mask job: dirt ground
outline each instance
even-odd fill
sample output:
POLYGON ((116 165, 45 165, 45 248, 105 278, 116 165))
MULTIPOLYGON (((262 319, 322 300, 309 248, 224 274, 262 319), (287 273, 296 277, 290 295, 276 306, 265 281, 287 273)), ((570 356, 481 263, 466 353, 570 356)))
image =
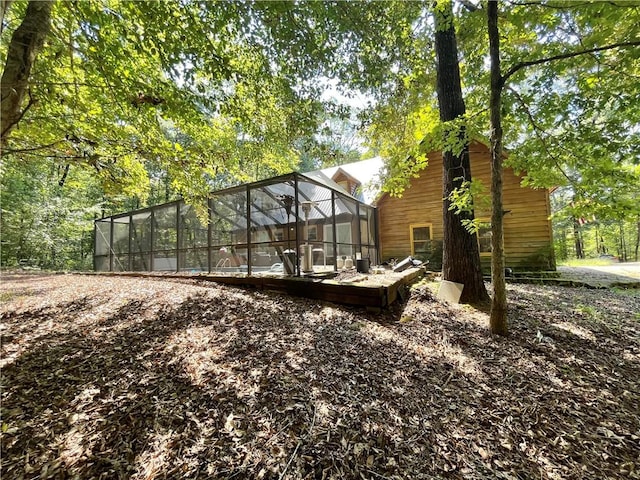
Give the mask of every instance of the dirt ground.
POLYGON ((447 478, 492 479, 640 479, 640 291, 509 285, 509 338, 490 337, 487 314, 467 306, 450 305, 434 300, 430 284, 417 285, 407 302, 378 316, 361 310, 270 293, 185 280, 102 277, 74 275, 4 275, 0 280, 0 327, 2 335, 1 478, 110 478, 419 479, 447 478))

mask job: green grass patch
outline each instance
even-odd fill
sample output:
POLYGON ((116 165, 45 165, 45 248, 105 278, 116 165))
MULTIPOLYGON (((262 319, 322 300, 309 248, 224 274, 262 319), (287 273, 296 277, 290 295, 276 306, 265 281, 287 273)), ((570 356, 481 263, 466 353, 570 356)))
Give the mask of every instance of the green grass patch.
POLYGON ((562 261, 558 263, 560 266, 577 267, 600 266, 605 266, 612 265, 614 262, 608 259, 592 258, 586 259, 570 259, 562 261))
POLYGON ((17 293, 9 291, 5 292, 0 292, 0 302, 8 302, 14 299, 19 296, 17 293))

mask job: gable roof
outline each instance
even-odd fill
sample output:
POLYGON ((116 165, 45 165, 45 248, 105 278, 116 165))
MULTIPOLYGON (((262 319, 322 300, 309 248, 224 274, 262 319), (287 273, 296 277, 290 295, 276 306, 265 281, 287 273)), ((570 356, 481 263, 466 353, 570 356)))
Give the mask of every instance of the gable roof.
MULTIPOLYGON (((361 187, 356 194, 358 199, 368 204, 372 204, 379 195, 379 191, 370 187, 371 182, 379 180, 380 172, 384 166, 384 162, 382 157, 374 157, 369 159, 327 168, 308 173, 305 175, 321 173, 332 179, 334 179, 341 173, 357 182, 361 187)), ((349 194, 342 187, 339 188, 349 194)))

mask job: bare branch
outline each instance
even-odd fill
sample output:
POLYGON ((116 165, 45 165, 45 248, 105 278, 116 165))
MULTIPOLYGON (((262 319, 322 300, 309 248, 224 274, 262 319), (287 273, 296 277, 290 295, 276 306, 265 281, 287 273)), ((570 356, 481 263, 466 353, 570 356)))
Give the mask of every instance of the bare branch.
POLYGON ((553 56, 530 61, 517 63, 506 72, 503 77, 503 82, 506 82, 513 75, 522 69, 532 66, 575 57, 588 54, 620 48, 640 46, 640 39, 632 41, 617 43, 600 47, 591 48, 573 52, 569 52, 553 56))
POLYGON ((18 149, 10 149, 4 148, 0 154, 0 156, 3 156, 11 154, 22 153, 34 152, 34 151, 46 149, 54 146, 65 141, 66 140, 58 140, 58 141, 48 144, 30 148, 18 149))
POLYGON ((459 0, 462 5, 470 12, 474 12, 480 10, 480 6, 473 3, 469 0, 459 0))
MULTIPOLYGON (((512 6, 532 6, 548 8, 559 10, 566 10, 570 9, 583 7, 588 6, 593 6, 593 2, 585 2, 579 3, 577 2, 569 4, 563 4, 557 5, 550 3, 545 3, 538 1, 518 2, 520 1, 509 1, 508 4, 512 6)), ((607 3, 613 6, 621 8, 638 8, 640 5, 636 4, 623 3, 619 3, 612 1, 610 1, 605 3, 607 3)))

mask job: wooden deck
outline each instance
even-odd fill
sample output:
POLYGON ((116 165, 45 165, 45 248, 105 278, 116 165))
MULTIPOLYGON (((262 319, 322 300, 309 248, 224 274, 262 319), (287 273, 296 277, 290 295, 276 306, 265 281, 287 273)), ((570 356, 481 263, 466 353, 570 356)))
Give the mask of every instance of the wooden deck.
POLYGON ((184 278, 259 289, 280 292, 291 295, 349 305, 362 306, 375 310, 386 308, 398 300, 404 298, 407 287, 426 273, 423 267, 409 269, 400 273, 388 272, 384 274, 363 274, 348 280, 339 281, 333 279, 313 277, 255 276, 239 275, 218 275, 207 273, 169 273, 147 272, 96 272, 95 275, 118 276, 130 276, 150 278, 184 278))

